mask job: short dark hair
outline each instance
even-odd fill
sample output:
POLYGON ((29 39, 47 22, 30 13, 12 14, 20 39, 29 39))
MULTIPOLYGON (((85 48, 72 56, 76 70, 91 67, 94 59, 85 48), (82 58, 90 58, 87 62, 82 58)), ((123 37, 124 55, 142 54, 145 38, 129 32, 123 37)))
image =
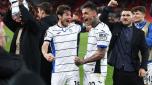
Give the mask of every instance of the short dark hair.
POLYGON ((43 10, 45 10, 43 11, 47 14, 50 14, 53 10, 53 6, 48 2, 42 2, 42 3, 37 5, 37 8, 39 8, 43 10))
POLYGON ((97 12, 98 12, 96 4, 92 3, 94 2, 89 1, 85 3, 82 7, 82 9, 87 8, 88 8, 97 12))
POLYGON ((131 9, 129 8, 123 8, 122 11, 131 11, 131 9))
POLYGON ((65 11, 71 11, 71 8, 67 5, 60 5, 57 7, 56 14, 59 15, 63 15, 65 11))
POLYGON ((136 12, 139 11, 145 14, 146 12, 146 8, 143 6, 135 6, 137 7, 133 7, 131 10, 132 12, 136 12))
POLYGON ((127 8, 123 8, 121 11, 121 13, 124 11, 131 11, 131 9, 127 8))

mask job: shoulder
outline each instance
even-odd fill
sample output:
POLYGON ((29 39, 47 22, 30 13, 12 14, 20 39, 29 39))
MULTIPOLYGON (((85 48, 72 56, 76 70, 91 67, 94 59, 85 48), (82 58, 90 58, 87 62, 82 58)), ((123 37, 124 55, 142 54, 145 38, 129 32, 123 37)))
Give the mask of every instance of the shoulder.
POLYGON ((59 28, 59 26, 57 25, 52 25, 54 26, 50 26, 47 30, 48 31, 52 31, 59 28))
POLYGON ((100 22, 97 26, 98 29, 103 28, 108 28, 108 25, 102 22, 100 22))
POLYGON ((98 24, 95 28, 98 32, 110 32, 110 30, 107 24, 106 24, 102 22, 98 24))
POLYGON ((69 26, 69 27, 71 30, 80 31, 81 30, 81 26, 77 24, 73 23, 72 22, 69 26))
POLYGON ((80 27, 80 25, 74 23, 70 23, 69 28, 74 27, 80 27))

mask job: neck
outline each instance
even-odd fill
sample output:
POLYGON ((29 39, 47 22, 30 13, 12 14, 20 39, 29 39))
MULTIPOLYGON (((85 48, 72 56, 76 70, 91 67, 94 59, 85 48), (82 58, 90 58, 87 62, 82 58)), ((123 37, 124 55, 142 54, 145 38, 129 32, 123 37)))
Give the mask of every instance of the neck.
POLYGON ((66 27, 68 26, 64 26, 60 20, 58 22, 58 26, 62 28, 66 27))
POLYGON ((101 21, 97 18, 95 18, 92 23, 92 27, 96 27, 99 23, 101 21))
POLYGON ((142 19, 139 21, 138 21, 134 23, 139 23, 144 21, 146 19, 142 19))
POLYGON ((131 24, 127 25, 127 27, 131 27, 132 26, 132 22, 131 24))

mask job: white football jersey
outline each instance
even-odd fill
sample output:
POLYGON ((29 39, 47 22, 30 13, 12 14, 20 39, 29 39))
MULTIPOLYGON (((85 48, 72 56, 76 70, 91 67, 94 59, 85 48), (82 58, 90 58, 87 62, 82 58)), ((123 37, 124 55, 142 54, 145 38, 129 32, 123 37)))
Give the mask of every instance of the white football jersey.
MULTIPOLYGON (((87 48, 87 52, 85 56, 85 58, 91 57, 96 52, 98 48, 105 48, 109 49, 108 48, 112 35, 110 31, 108 26, 105 24, 101 22, 96 26, 96 27, 91 29, 88 34, 88 41, 87 48)), ((92 62, 90 63, 84 64, 84 70, 85 72, 94 73, 101 73, 102 76, 106 76, 107 72, 107 51, 106 54, 104 58, 96 62, 92 62)))
POLYGON ((75 56, 77 56, 77 51, 78 35, 81 30, 81 27, 78 25, 74 24, 70 24, 69 26, 64 28, 60 27, 57 25, 55 25, 51 27, 47 30, 46 35, 44 39, 45 41, 49 41, 50 43, 51 48, 52 52, 52 53, 55 57, 55 61, 53 61, 53 72, 57 73, 62 72, 78 71, 78 67, 76 66, 74 62, 75 56))

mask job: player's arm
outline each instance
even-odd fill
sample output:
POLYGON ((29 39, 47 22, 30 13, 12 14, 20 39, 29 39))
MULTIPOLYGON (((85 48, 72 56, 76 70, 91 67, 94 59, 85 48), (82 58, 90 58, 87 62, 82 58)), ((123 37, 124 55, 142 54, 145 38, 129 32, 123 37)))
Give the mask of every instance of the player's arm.
POLYGON ((96 34, 97 42, 97 51, 91 56, 87 58, 82 60, 77 57, 75 59, 75 63, 78 65, 84 64, 92 62, 94 62, 103 58, 104 58, 106 51, 107 53, 107 48, 109 45, 110 39, 111 41, 111 36, 112 36, 110 31, 107 25, 105 24, 103 29, 105 29, 100 31, 96 34))
POLYGON ((44 41, 43 45, 42 46, 42 53, 46 60, 50 62, 52 62, 54 60, 54 56, 50 53, 48 53, 48 49, 49 45, 50 42, 48 41, 44 41))
POLYGON ((76 65, 86 64, 87 63, 94 62, 103 58, 104 58, 106 52, 106 48, 97 48, 99 49, 95 52, 96 53, 92 55, 92 56, 82 60, 80 58, 76 57, 75 60, 76 65))
POLYGON ((50 53, 48 53, 48 48, 50 44, 53 37, 52 30, 51 26, 46 32, 44 39, 44 40, 41 50, 43 55, 46 59, 47 61, 52 62, 54 60, 54 56, 50 53))

